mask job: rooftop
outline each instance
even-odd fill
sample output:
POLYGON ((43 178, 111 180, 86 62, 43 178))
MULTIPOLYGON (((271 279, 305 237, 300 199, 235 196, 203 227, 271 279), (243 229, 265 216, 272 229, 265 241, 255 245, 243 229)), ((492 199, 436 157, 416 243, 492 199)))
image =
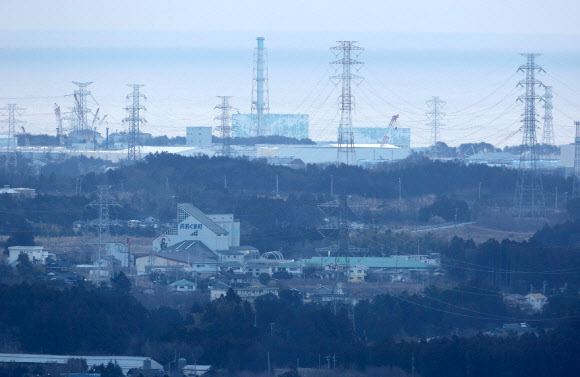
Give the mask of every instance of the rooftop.
POLYGON ((168 285, 173 286, 177 286, 190 285, 188 286, 195 285, 193 286, 197 285, 193 282, 186 279, 183 279, 179 280, 168 285))
POLYGON ((179 207, 190 215, 195 218, 203 225, 209 229, 213 232, 218 235, 226 235, 229 233, 218 225, 201 211, 190 203, 180 203, 179 207))
MULTIPOLYGON (((372 268, 394 268, 413 269, 424 270, 437 268, 436 266, 421 262, 399 258, 385 257, 352 257, 348 258, 348 265, 360 265, 372 268)), ((314 257, 302 260, 305 266, 325 266, 331 264, 338 263, 341 265, 347 265, 347 258, 343 257, 314 257)))
POLYGON ((73 356, 69 355, 57 355, 35 354, 16 354, 0 353, 0 361, 5 363, 9 362, 24 363, 65 364, 71 359, 85 359, 88 367, 114 362, 118 363, 124 373, 125 373, 134 368, 143 368, 146 360, 151 362, 151 369, 162 370, 161 364, 147 357, 131 356, 81 356, 77 355, 73 356))

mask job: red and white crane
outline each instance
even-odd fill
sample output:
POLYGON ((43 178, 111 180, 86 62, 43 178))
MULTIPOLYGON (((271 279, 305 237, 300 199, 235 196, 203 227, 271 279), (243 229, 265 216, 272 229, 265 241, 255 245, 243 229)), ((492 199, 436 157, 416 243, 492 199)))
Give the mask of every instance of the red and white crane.
POLYGON ((389 130, 391 129, 395 129, 395 131, 398 127, 396 125, 399 115, 397 114, 395 115, 393 115, 389 124, 387 128, 387 131, 384 137, 383 138, 381 145, 381 148, 384 148, 389 142, 389 130))

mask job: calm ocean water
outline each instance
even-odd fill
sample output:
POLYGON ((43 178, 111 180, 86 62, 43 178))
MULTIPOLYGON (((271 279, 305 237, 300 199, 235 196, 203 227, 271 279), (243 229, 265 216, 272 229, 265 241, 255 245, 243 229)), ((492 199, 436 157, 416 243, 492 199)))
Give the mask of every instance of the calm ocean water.
MULTIPOLYGON (((107 114, 111 130, 121 130, 130 82, 144 84, 148 122, 143 131, 155 134, 184 135, 186 126, 215 126, 217 95, 232 95, 231 103, 243 113, 250 111, 253 58, 253 49, 134 48, 31 49, 0 49, 0 71, 2 78, 0 89, 0 103, 17 103, 27 109, 22 116, 29 132, 54 134, 56 126, 53 110, 55 102, 64 110, 73 106, 73 81, 92 81, 90 105, 94 112, 99 107, 101 114, 107 114)), ((399 114, 399 127, 411 127, 413 145, 428 145, 430 132, 424 113, 427 109, 426 100, 436 95, 447 101, 443 111, 447 112, 439 138, 453 145, 470 141, 486 141, 494 143, 517 144, 521 136, 517 134, 522 105, 515 101, 522 91, 517 85, 524 75, 516 72, 525 59, 514 51, 402 50, 370 49, 364 51, 357 59, 365 63, 358 73, 364 80, 354 88, 355 101, 354 126, 386 126, 392 115, 399 114)), ((269 52, 269 84, 271 113, 308 113, 311 119, 310 136, 316 140, 333 140, 340 117, 338 106, 340 87, 328 80, 335 72, 329 63, 338 58, 328 49, 289 49, 271 48, 269 52)), ((557 143, 571 142, 573 135, 572 119, 580 119, 580 53, 553 52, 539 57, 536 62, 546 70, 538 77, 547 85, 552 85, 554 93, 554 121, 557 143)), ((539 107, 540 118, 544 111, 539 107)))

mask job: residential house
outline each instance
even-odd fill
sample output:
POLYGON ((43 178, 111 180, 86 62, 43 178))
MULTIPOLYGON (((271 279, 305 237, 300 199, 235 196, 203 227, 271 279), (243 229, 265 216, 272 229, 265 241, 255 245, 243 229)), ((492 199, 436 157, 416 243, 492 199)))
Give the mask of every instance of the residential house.
POLYGON ((528 303, 532 305, 533 310, 537 311, 541 311, 548 301, 547 297, 542 294, 538 293, 532 293, 525 296, 528 302, 528 303))
POLYGON ((171 283, 168 287, 170 291, 177 292, 192 292, 196 291, 197 286, 196 283, 186 279, 182 279, 175 282, 171 283))

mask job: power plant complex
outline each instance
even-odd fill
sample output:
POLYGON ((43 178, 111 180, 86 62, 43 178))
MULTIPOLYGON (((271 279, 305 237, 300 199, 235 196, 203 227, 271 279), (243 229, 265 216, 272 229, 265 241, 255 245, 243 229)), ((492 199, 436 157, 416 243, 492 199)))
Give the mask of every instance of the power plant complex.
MULTIPOLYGON (((204 124, 185 128, 185 142, 180 145, 155 146, 152 134, 143 132, 147 129, 145 101, 142 84, 128 84, 131 90, 127 96, 126 117, 122 118, 123 130, 109 133, 108 115, 104 113, 89 89, 93 83, 72 81, 76 89, 66 97, 73 104, 62 112, 59 104, 53 104, 56 120, 56 146, 32 147, 22 117, 25 109, 11 102, 2 108, 5 118, 0 121, 5 126, 0 137, 0 153, 6 156, 4 169, 15 174, 18 170, 17 153, 36 161, 65 159, 70 156, 81 155, 115 161, 137 161, 147 154, 162 151, 191 156, 201 155, 256 158, 264 159, 273 164, 295 166, 306 163, 342 164, 366 166, 403 159, 414 152, 425 154, 433 158, 445 158, 441 149, 447 147, 441 137, 441 129, 453 129, 444 123, 446 102, 437 95, 427 100, 421 127, 430 130, 429 147, 416 148, 411 145, 411 128, 405 127, 406 113, 376 116, 363 126, 354 117, 358 115, 354 93, 358 90, 362 95, 364 79, 359 73, 364 63, 358 60, 364 49, 354 41, 339 41, 330 49, 336 57, 330 63, 336 73, 323 79, 341 92, 337 97, 337 108, 340 119, 325 123, 324 141, 320 141, 322 133, 312 131, 313 114, 271 112, 268 68, 268 50, 265 46, 265 38, 258 37, 253 59, 253 74, 248 111, 240 111, 230 104, 231 96, 221 95, 214 109, 219 111, 215 124, 204 124), (94 112, 89 105, 91 97, 98 108, 94 112), (399 114, 403 122, 399 126, 399 114)), ((545 205, 540 170, 555 167, 574 177, 574 182, 580 182, 580 143, 577 136, 573 143, 562 145, 560 156, 547 156, 539 152, 539 145, 556 146, 553 122, 553 87, 538 80, 537 73, 545 71, 535 61, 539 54, 523 54, 527 62, 516 71, 525 76, 518 84, 525 92, 516 99, 523 104, 522 126, 507 132, 501 144, 522 132, 521 153, 512 155, 505 153, 501 156, 490 153, 474 153, 470 156, 459 156, 471 163, 499 164, 518 170, 519 174, 514 201, 514 212, 520 216, 540 216, 545 205), (536 110, 541 101, 544 113, 541 118, 536 110), (541 127, 542 135, 536 134, 541 127)), ((504 116, 505 111, 485 126, 504 116)), ((474 120, 483 114, 476 113, 474 120)))

